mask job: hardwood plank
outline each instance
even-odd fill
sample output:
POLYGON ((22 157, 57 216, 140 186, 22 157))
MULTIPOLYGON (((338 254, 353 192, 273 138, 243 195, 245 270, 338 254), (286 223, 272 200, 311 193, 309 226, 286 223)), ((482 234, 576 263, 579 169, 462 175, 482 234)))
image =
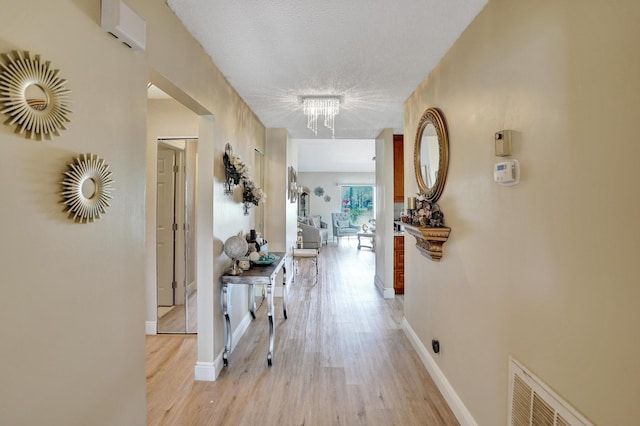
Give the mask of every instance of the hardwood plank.
POLYGON ((196 335, 160 335, 147 337, 147 413, 149 425, 437 425, 458 425, 457 421, 401 329, 402 299, 384 300, 373 283, 375 252, 356 249, 357 240, 322 247, 319 257, 319 277, 316 285, 313 261, 302 261, 294 283, 289 290, 288 320, 284 320, 279 298, 276 302, 276 336, 272 368, 267 367, 268 328, 264 303, 258 310, 257 317, 230 355, 229 365, 215 382, 194 382, 193 372, 197 350, 196 335))

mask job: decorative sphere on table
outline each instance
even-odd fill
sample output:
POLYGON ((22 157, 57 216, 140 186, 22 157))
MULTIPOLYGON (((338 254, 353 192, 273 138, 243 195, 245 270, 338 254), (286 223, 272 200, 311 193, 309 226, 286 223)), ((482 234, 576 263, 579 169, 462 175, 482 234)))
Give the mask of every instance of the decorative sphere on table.
POLYGON ((249 260, 255 262, 260 260, 261 255, 257 252, 254 251, 254 252, 249 253, 249 260))
POLYGON ((245 238, 239 235, 237 235, 229 238, 225 241, 224 246, 224 251, 227 256, 233 259, 238 259, 245 256, 248 250, 248 244, 245 238))
POLYGON ((248 250, 248 244, 246 240, 239 234, 227 239, 224 244, 224 250, 225 254, 233 260, 231 269, 228 273, 232 275, 237 275, 242 273, 242 269, 237 268, 237 259, 241 258, 245 256, 248 250))

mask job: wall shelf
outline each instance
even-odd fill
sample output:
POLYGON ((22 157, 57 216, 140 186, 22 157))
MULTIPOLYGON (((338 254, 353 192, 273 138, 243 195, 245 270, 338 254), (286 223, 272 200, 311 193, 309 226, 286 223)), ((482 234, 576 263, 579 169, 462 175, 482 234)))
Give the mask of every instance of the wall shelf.
POLYGON ((439 261, 443 255, 443 245, 448 239, 451 229, 448 227, 422 227, 410 225, 411 224, 402 223, 405 229, 405 232, 416 238, 416 247, 422 255, 435 261, 439 261))

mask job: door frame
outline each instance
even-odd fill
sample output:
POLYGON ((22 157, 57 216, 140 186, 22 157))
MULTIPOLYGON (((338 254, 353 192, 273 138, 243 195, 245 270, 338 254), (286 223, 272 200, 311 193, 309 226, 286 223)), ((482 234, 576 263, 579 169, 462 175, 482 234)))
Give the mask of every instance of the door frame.
POLYGON ((157 138, 157 149, 172 149, 175 153, 175 162, 176 168, 174 172, 174 220, 175 226, 173 234, 173 268, 174 280, 177 284, 174 290, 174 306, 184 306, 184 329, 161 329, 159 317, 157 331, 159 333, 195 333, 197 329, 197 299, 194 294, 197 289, 197 281, 195 275, 195 241, 188 241, 187 232, 194 239, 194 224, 187 221, 187 209, 195 212, 195 164, 188 167, 188 163, 195 163, 195 157, 197 152, 197 138, 179 138, 157 138), (187 244, 191 244, 194 265, 191 282, 187 283, 187 244), (192 194, 188 201, 187 196, 187 179, 193 180, 190 186, 192 194), (189 207, 186 203, 194 203, 189 207))

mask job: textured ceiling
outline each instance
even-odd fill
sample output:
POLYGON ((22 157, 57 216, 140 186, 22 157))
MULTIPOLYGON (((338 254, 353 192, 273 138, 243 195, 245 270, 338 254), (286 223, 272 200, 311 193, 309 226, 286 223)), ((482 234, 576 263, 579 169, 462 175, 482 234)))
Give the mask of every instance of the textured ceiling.
POLYGON ((330 139, 332 134, 319 123, 317 137, 307 127, 299 97, 307 95, 339 95, 345 99, 335 120, 335 139, 375 139, 384 128, 392 128, 397 133, 403 133, 403 103, 429 73, 485 4, 486 0, 329 0, 322 1, 294 0, 167 0, 168 5, 199 42, 238 93, 268 128, 286 128, 293 139, 330 139))

